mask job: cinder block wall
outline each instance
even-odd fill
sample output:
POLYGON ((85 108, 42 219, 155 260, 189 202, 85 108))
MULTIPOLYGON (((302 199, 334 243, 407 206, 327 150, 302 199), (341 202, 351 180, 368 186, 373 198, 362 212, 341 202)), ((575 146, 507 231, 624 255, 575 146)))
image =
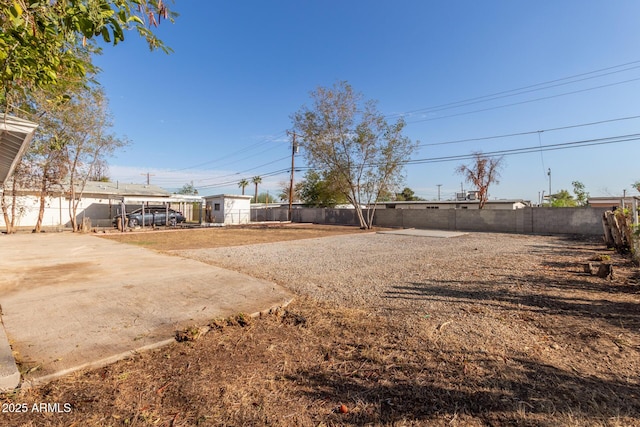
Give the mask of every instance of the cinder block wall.
MULTIPOLYGON (((374 225, 382 227, 418 228, 463 231, 497 232, 527 234, 564 234, 599 235, 603 233, 601 221, 602 214, 607 208, 527 208, 514 210, 477 210, 455 209, 448 210, 424 209, 377 209, 374 216, 374 225)), ((360 225, 354 209, 297 208, 293 210, 293 222, 304 222, 325 224, 360 225)), ((287 219, 287 208, 277 208, 279 209, 259 210, 252 212, 251 218, 260 221, 272 220, 283 221, 287 219)))

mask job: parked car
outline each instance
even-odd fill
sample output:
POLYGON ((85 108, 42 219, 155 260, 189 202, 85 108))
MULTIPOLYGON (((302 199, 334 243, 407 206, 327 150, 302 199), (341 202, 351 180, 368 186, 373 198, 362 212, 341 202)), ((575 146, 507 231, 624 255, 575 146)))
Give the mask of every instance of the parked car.
MULTIPOLYGON (((168 209, 163 206, 150 206, 144 208, 144 226, 161 225, 168 225, 175 226, 176 224, 185 222, 186 220, 182 213, 173 209, 168 209)), ((139 226, 143 223, 142 207, 125 215, 127 225, 132 228, 139 226)), ((120 214, 113 219, 113 225, 117 227, 121 218, 120 214)))

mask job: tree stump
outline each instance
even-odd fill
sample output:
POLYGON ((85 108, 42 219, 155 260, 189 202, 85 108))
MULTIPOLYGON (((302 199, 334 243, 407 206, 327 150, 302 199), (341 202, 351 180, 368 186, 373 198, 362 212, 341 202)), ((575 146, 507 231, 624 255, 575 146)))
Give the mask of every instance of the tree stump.
POLYGON ((600 265, 596 274, 598 277, 607 279, 612 280, 614 276, 614 273, 613 264, 604 263, 600 265))

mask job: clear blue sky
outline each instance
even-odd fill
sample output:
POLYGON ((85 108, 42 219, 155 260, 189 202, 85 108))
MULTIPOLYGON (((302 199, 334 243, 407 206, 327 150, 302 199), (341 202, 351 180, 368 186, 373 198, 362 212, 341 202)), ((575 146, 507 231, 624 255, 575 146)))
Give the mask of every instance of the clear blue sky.
MULTIPOLYGON (((264 176, 259 192, 277 193, 290 168, 290 142, 284 131, 291 128, 291 115, 310 100, 309 93, 319 86, 329 86, 344 79, 367 98, 378 100, 378 109, 392 120, 401 113, 407 122, 406 135, 422 144, 414 160, 466 155, 474 151, 492 152, 592 140, 640 133, 640 118, 610 121, 640 115, 640 2, 583 0, 523 2, 519 1, 327 0, 229 1, 179 0, 172 6, 180 15, 174 24, 163 23, 157 32, 175 53, 150 52, 133 32, 121 46, 107 47, 96 61, 103 71, 99 78, 109 98, 117 135, 128 137, 133 144, 109 160, 112 180, 144 183, 148 172, 152 183, 173 190, 192 180, 200 194, 239 193, 238 179, 264 176), (603 121, 610 122, 558 130, 553 129, 603 121), (484 137, 523 134, 489 140, 484 137)), ((640 178, 640 139, 630 141, 505 156, 500 184, 490 188, 490 198, 523 198, 537 203, 540 192, 550 189, 547 171, 550 167, 552 191, 571 188, 571 181, 582 181, 592 196, 635 194, 630 184, 640 178)), ((453 169, 468 160, 411 164, 406 169, 406 184, 422 197, 436 199, 440 183, 442 199, 451 198, 464 181, 453 169)), ((305 166, 302 153, 296 157, 296 166, 305 166)))

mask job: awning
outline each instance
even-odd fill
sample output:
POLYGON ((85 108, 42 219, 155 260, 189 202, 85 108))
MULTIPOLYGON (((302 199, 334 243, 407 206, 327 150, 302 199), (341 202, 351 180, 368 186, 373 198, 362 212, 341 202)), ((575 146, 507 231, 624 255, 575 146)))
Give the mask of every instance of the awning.
POLYGON ((29 145, 35 131, 38 125, 29 121, 15 117, 0 113, 0 185, 4 183, 12 174, 17 164, 29 145))
POLYGON ((203 203, 204 199, 199 196, 175 195, 170 197, 154 196, 134 196, 116 197, 112 197, 112 199, 119 200, 126 204, 149 203, 192 203, 196 202, 199 203, 203 203))

